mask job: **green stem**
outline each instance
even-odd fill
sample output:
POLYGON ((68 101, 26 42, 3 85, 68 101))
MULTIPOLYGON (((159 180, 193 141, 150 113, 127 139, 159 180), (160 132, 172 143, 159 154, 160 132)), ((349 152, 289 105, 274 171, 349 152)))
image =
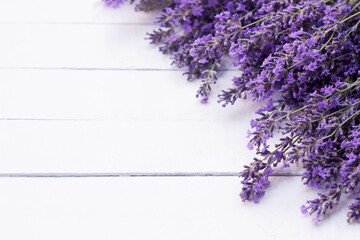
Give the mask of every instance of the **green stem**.
POLYGON ((323 50, 330 42, 332 40, 335 33, 333 32, 332 34, 326 43, 320 48, 319 52, 323 50))
POLYGON ((242 30, 247 28, 248 27, 249 27, 263 21, 269 18, 269 16, 265 17, 256 21, 249 24, 241 28, 242 30))
MULTIPOLYGON (((360 2, 358 2, 351 10, 346 16, 345 14, 345 17, 349 15, 350 13, 351 12, 355 10, 360 4, 360 2)), ((355 0, 355 2, 356 2, 356 1, 355 0)))
MULTIPOLYGON (((332 33, 332 34, 328 40, 318 51, 319 52, 320 52, 329 44, 332 39, 334 35, 334 33, 332 33)), ((300 64, 309 59, 311 57, 308 57, 304 59, 291 66, 287 69, 288 71, 300 64)))
MULTIPOLYGON (((270 156, 274 155, 276 151, 280 150, 283 147, 281 146, 278 147, 274 150, 265 156, 263 160, 260 160, 260 162, 261 162, 270 156)), ((299 134, 295 135, 291 138, 291 144, 294 144, 295 143, 300 139, 301 135, 299 134)), ((291 146, 288 146, 281 152, 285 153, 290 147, 291 146)), ((274 160, 266 164, 268 165, 266 166, 270 166, 275 161, 275 157, 274 160)))
POLYGON ((255 8, 253 9, 247 13, 242 17, 237 21, 239 21, 243 20, 245 18, 256 10, 258 10, 258 8, 255 8))
MULTIPOLYGON (((360 83, 360 79, 359 81, 356 81, 350 85, 350 86, 344 89, 340 90, 340 92, 334 93, 326 96, 324 97, 328 100, 332 99, 329 97, 333 97, 339 94, 341 94, 357 85, 360 83)), ((305 106, 296 110, 292 112, 288 112, 288 113, 282 116, 275 119, 274 122, 274 123, 279 121, 291 115, 301 111, 305 109, 308 105, 305 106)), ((360 101, 357 102, 351 105, 356 105, 356 104, 360 103, 360 101)))
POLYGON ((360 101, 358 101, 354 103, 349 105, 349 106, 346 107, 336 111, 332 113, 322 117, 314 120, 310 122, 310 124, 325 119, 343 111, 347 112, 349 110, 353 107, 359 104, 360 102, 360 101))
POLYGON ((348 36, 353 32, 353 31, 355 27, 355 31, 356 29, 360 23, 360 20, 352 27, 351 28, 347 34, 346 34, 345 38, 346 40, 348 36))
MULTIPOLYGON (((360 4, 360 2, 358 3, 353 7, 349 13, 345 15, 343 20, 339 23, 343 23, 347 21, 348 20, 352 19, 352 18, 357 16, 360 15, 360 11, 348 17, 347 16, 357 8, 360 4)), ((327 33, 334 29, 336 26, 335 24, 334 26, 327 30, 325 33, 327 33)))
POLYGON ((291 115, 289 114, 293 114, 303 110, 308 106, 304 106, 304 107, 298 109, 292 112, 288 112, 288 113, 276 119, 275 118, 275 122, 276 122, 285 118, 289 116, 291 115))
POLYGON ((343 23, 359 15, 360 15, 360 11, 346 18, 339 23, 343 23))
MULTIPOLYGON (((344 89, 340 90, 340 93, 342 93, 350 89, 359 84, 360 84, 360 80, 358 80, 353 83, 349 85, 350 86, 344 89)), ((328 98, 332 96, 334 96, 337 94, 330 94, 324 97, 327 98, 328 98)))
POLYGON ((353 114, 343 122, 337 127, 336 128, 331 134, 320 139, 315 142, 319 142, 327 139, 331 137, 343 126, 348 122, 359 114, 360 114, 360 110, 359 110, 353 114))
POLYGON ((347 53, 345 54, 344 54, 335 58, 331 59, 334 61, 339 59, 352 53, 347 53))

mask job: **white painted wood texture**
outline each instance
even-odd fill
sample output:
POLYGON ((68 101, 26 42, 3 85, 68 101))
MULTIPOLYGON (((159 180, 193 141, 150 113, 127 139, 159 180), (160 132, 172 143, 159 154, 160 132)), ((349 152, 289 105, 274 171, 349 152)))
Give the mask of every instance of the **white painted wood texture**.
MULTIPOLYGON (((128 4, 117 10, 104 7, 99 0, 56 1, 28 0, 7 1, 0 0, 0 187, 2 194, 0 201, 0 239, 215 239, 310 239, 357 239, 360 232, 358 224, 348 225, 345 221, 346 208, 336 211, 319 227, 313 227, 308 216, 302 216, 298 207, 308 199, 314 198, 316 191, 303 186, 299 176, 272 177, 273 184, 260 204, 242 203, 238 196, 241 186, 235 174, 254 156, 246 147, 248 123, 257 104, 250 101, 241 102, 224 110, 216 101, 215 93, 209 104, 203 105, 194 96, 199 82, 187 82, 181 72, 170 65, 170 60, 145 41, 145 33, 153 29, 154 14, 135 13, 128 4), (147 177, 141 176, 170 175, 176 177, 147 177), (194 175, 211 175, 205 177, 188 177, 194 175), (89 174, 97 178, 88 178, 89 174), (222 177, 212 175, 227 175, 222 177)), ((237 73, 232 70, 223 72, 220 80, 214 88, 215 92, 231 85, 231 76, 237 73)), ((283 173, 290 175, 300 173, 300 169, 290 169, 283 173)))
POLYGON ((0 223, 2 227, 0 233, 0 239, 33 239, 42 240, 85 239, 128 240, 151 239, 171 239, 178 240, 189 239, 204 240, 267 239, 271 240, 288 239, 300 240, 309 239, 358 239, 359 228, 358 224, 348 225, 344 219, 345 209, 325 220, 322 226, 316 227, 309 223, 309 218, 300 215, 298 206, 314 194, 305 190, 297 177, 290 178, 276 177, 274 185, 260 204, 242 204, 237 197, 239 183, 238 179, 229 177, 175 178, 93 178, 63 179, 54 178, 20 179, 0 179, 0 186, 2 193, 0 200, 0 223))
POLYGON ((138 24, 147 25, 152 24, 154 19, 157 14, 153 13, 146 14, 141 12, 135 13, 132 6, 128 5, 124 5, 119 9, 114 10, 105 6, 101 1, 95 0, 64 0, 58 1, 38 0, 29 1, 27 0, 21 0, 11 1, 1 0, 0 17, 0 22, 3 23, 42 24, 51 24, 55 23, 66 24, 92 24, 122 24, 129 25, 138 24))
POLYGON ((134 120, 114 121, 35 121, 11 121, 0 121, 1 171, 2 173, 11 172, 71 172, 144 172, 174 172, 231 171, 235 172, 240 170, 242 166, 251 159, 251 153, 246 150, 246 140, 239 138, 242 130, 238 122, 232 121, 227 122, 217 121, 155 121, 151 120, 143 121, 134 120))
POLYGON ((181 71, 171 67, 169 57, 158 53, 157 49, 144 40, 145 33, 154 27, 150 25, 46 24, 6 23, 0 24, 0 28, 6 28, 6 37, 0 38, 0 48, 4 54, 0 55, 0 98, 4 102, 0 106, 0 120, 24 120, 20 121, 4 123, 6 133, 0 141, 4 143, 2 172, 74 172, 159 171, 163 172, 172 171, 237 171, 255 155, 247 149, 245 135, 256 103, 249 101, 225 109, 216 103, 216 92, 231 86, 231 80, 236 71, 224 71, 214 90, 215 94, 210 104, 202 105, 195 97, 199 82, 187 82, 181 71), (31 155, 33 160, 21 163, 31 155), (22 151, 15 151, 21 142, 22 151))
POLYGON ((0 39, 0 51, 3 53, 0 59, 0 65, 4 68, 60 68, 109 69, 113 68, 118 69, 172 69, 169 57, 158 53, 156 47, 151 45, 145 40, 147 32, 151 31, 154 27, 151 25, 108 25, 86 24, 12 24, 4 23, 0 25, 0 32, 4 33, 0 39))
MULTIPOLYGON (((24 118, 61 119, 132 120, 189 121, 242 121, 242 127, 248 127, 250 118, 254 117, 253 112, 258 103, 250 101, 243 101, 236 105, 225 108, 216 103, 216 96, 214 95, 209 104, 200 104, 195 94, 200 83, 198 81, 188 82, 180 71, 160 71, 112 70, 101 70, 97 71, 87 70, 38 70, 0 69, 0 118, 24 118)), ((235 72, 223 72, 221 78, 213 88, 216 93, 231 86, 231 79, 235 72)), ((240 134, 244 136, 246 128, 240 134)), ((156 51, 152 53, 158 55, 156 51)))

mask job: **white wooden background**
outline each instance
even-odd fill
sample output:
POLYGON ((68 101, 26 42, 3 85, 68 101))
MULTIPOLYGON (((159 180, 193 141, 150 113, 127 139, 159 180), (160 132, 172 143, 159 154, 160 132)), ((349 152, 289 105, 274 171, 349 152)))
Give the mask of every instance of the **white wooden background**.
MULTIPOLYGON (((167 239, 311 239, 359 239, 360 225, 345 223, 346 206, 336 210, 319 226, 311 225, 310 217, 301 215, 299 208, 306 200, 314 198, 317 191, 304 187, 299 176, 301 170, 293 169, 283 173, 287 176, 274 176, 265 198, 259 204, 242 203, 238 196, 241 186, 237 173, 254 155, 246 147, 246 130, 257 104, 247 101, 224 109, 212 98, 209 104, 203 105, 194 97, 198 82, 186 82, 180 70, 171 67, 169 57, 161 54, 145 40, 145 33, 153 29, 154 14, 135 13, 130 5, 116 10, 107 8, 98 0, 55 1, 37 0, 0 0, 0 227, 0 239, 167 239)), ((232 70, 222 71, 222 77, 214 90, 218 91, 231 85, 230 77, 236 73, 232 70)))

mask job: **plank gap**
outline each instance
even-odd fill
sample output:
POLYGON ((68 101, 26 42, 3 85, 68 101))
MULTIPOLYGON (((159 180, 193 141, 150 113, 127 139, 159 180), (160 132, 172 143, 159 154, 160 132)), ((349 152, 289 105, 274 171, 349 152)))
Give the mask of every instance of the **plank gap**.
POLYGON ((140 23, 134 22, 35 22, 37 21, 31 22, 11 21, 0 21, 0 24, 13 25, 109 25, 128 26, 149 26, 160 27, 160 26, 154 23, 148 22, 150 23, 138 22, 140 23))
POLYGON ((142 121, 150 122, 148 121, 155 122, 237 122, 237 120, 233 119, 223 120, 225 119, 160 119, 136 118, 115 118, 111 119, 105 118, 82 118, 77 119, 73 118, 74 119, 56 118, 19 118, 13 117, 15 118, 0 117, 0 121, 30 121, 28 122, 37 121, 52 121, 57 122, 55 121, 64 122, 124 122, 133 121, 144 122, 142 121))
MULTIPOLYGON (((230 177, 239 176, 239 172, 121 172, 117 173, 0 173, 0 178, 99 178, 112 177, 116 178, 121 177, 230 177)), ((303 174, 295 173, 274 173, 273 177, 299 177, 303 174)))
MULTIPOLYGON (((184 69, 170 68, 106 68, 98 67, 100 68, 92 67, 83 67, 85 68, 79 67, 0 67, 0 70, 61 70, 82 71, 155 71, 172 72, 176 72, 185 71, 184 69)), ((239 72, 239 70, 237 69, 226 68, 222 68, 218 71, 221 72, 239 72)))

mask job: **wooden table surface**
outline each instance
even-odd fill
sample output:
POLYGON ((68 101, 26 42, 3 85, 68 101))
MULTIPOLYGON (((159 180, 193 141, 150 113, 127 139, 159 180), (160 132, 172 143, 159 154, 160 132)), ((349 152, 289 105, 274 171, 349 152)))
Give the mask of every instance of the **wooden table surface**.
POLYGON ((105 7, 99 0, 54 1, 36 0, 24 0, 10 1, 0 0, 0 227, 0 239, 100 239, 104 240, 121 239, 226 239, 359 239, 360 224, 346 224, 347 201, 324 220, 320 226, 313 226, 310 217, 301 215, 299 208, 306 200, 315 198, 317 191, 304 186, 301 181, 301 169, 289 169, 271 178, 272 184, 259 204, 243 203, 238 196, 241 186, 237 173, 252 160, 254 153, 246 148, 249 123, 258 104, 251 101, 241 101, 232 107, 222 108, 216 101, 216 92, 231 86, 231 78, 238 72, 229 66, 223 70, 208 104, 200 104, 195 95, 199 82, 187 82, 181 71, 172 67, 169 57, 161 54, 144 40, 146 33, 155 28, 153 21, 156 14, 135 13, 132 6, 126 5, 116 10, 105 7))

